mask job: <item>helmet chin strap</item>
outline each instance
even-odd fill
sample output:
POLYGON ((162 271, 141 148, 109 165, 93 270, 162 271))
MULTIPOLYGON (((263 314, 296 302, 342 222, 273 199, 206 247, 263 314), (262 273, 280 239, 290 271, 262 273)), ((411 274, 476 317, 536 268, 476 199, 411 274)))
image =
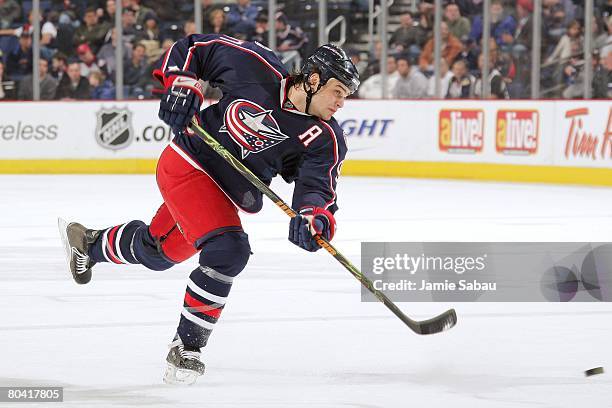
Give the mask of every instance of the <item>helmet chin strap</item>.
POLYGON ((312 99, 313 96, 321 89, 322 85, 320 80, 318 86, 317 84, 317 88, 313 93, 311 85, 309 90, 306 86, 307 81, 303 81, 303 88, 306 93, 306 100, 305 113, 309 115, 309 110, 312 99))

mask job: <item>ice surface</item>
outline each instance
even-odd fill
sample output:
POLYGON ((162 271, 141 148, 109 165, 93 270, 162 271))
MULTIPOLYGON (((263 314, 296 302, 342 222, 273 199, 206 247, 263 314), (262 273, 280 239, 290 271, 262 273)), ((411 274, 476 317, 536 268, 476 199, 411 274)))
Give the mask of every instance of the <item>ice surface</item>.
MULTIPOLYGON (((0 386, 65 386, 64 403, 52 406, 87 407, 152 407, 192 405, 202 407, 512 407, 612 407, 611 373, 585 378, 583 371, 596 366, 612 367, 612 305, 603 303, 557 304, 542 303, 520 304, 485 303, 445 304, 403 303, 399 306, 413 318, 427 318, 452 306, 458 310, 459 324, 442 335, 420 337, 412 333, 379 303, 361 303, 358 282, 323 250, 310 255, 287 242, 287 216, 268 203, 259 215, 242 217, 255 254, 233 287, 231 297, 204 355, 208 371, 194 387, 177 387, 163 385, 164 360, 182 305, 186 277, 197 264, 197 257, 164 272, 153 272, 139 266, 96 265, 92 282, 82 287, 71 282, 56 226, 57 215, 96 228, 138 219, 148 222, 160 201, 153 176, 1 176, 0 181, 0 357, 0 386)), ((556 186, 343 177, 339 186, 338 233, 333 243, 359 266, 360 241, 612 241, 612 189, 556 186)), ((292 187, 279 183, 272 186, 289 201, 292 187)))

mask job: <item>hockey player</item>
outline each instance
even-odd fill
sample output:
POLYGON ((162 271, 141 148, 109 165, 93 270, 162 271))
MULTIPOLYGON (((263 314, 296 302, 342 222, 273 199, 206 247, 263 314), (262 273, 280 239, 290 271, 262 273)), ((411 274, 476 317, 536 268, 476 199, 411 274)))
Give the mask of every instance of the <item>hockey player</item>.
POLYGON ((223 35, 195 34, 177 41, 160 60, 154 74, 164 84, 165 92, 160 103, 159 117, 173 129, 175 137, 159 158, 156 174, 157 183, 164 201, 149 224, 136 220, 101 230, 89 229, 77 223, 59 222, 73 278, 78 284, 86 284, 91 280, 93 266, 99 262, 140 264, 155 271, 165 270, 199 252, 199 266, 189 276, 180 319, 167 359, 168 366, 164 380, 170 383, 193 383, 204 371, 204 365, 200 360, 200 349, 205 346, 227 300, 233 280, 244 268, 251 253, 247 235, 243 230, 238 212, 257 213, 262 207, 262 194, 212 149, 188 130, 187 125, 195 115, 201 126, 268 185, 279 173, 288 183, 295 182, 292 206, 299 214, 289 222, 289 240, 305 250, 316 251, 319 247, 314 238, 317 233, 331 241, 335 232, 336 182, 347 149, 341 128, 332 115, 343 106, 345 98, 357 90, 359 79, 357 70, 343 50, 331 45, 320 46, 304 63, 299 73, 289 74, 272 51, 258 43, 247 42, 223 35), (200 79, 221 88, 223 95, 219 102, 200 111, 203 98, 200 79))

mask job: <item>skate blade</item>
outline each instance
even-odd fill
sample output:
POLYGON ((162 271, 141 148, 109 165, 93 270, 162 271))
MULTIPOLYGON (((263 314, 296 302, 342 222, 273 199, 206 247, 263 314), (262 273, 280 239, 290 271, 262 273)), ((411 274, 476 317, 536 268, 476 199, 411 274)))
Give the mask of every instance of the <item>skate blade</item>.
POLYGON ((66 261, 68 266, 68 270, 70 271, 71 249, 70 245, 68 241, 67 232, 67 228, 68 224, 65 220, 58 216, 58 226, 60 234, 61 239, 64 246, 66 261))
POLYGON ((196 371, 177 368, 168 363, 166 370, 163 380, 166 384, 179 385, 193 385, 196 381, 199 375, 196 371))

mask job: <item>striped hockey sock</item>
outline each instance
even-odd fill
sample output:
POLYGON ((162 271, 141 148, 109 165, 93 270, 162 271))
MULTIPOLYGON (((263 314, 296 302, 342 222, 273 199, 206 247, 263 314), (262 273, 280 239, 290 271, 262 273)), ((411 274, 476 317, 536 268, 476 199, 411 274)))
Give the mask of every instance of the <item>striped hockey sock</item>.
POLYGON ((132 221, 132 222, 111 227, 102 231, 96 242, 92 246, 90 250, 90 255, 93 260, 97 262, 110 262, 118 264, 124 264, 128 263, 135 264, 139 263, 133 252, 133 241, 136 231, 144 224, 140 221, 132 221))
POLYGON ((177 332, 186 346, 198 348, 204 347, 224 307, 232 285, 233 277, 222 274, 211 268, 204 266, 200 266, 191 273, 187 286, 180 320, 177 332))

